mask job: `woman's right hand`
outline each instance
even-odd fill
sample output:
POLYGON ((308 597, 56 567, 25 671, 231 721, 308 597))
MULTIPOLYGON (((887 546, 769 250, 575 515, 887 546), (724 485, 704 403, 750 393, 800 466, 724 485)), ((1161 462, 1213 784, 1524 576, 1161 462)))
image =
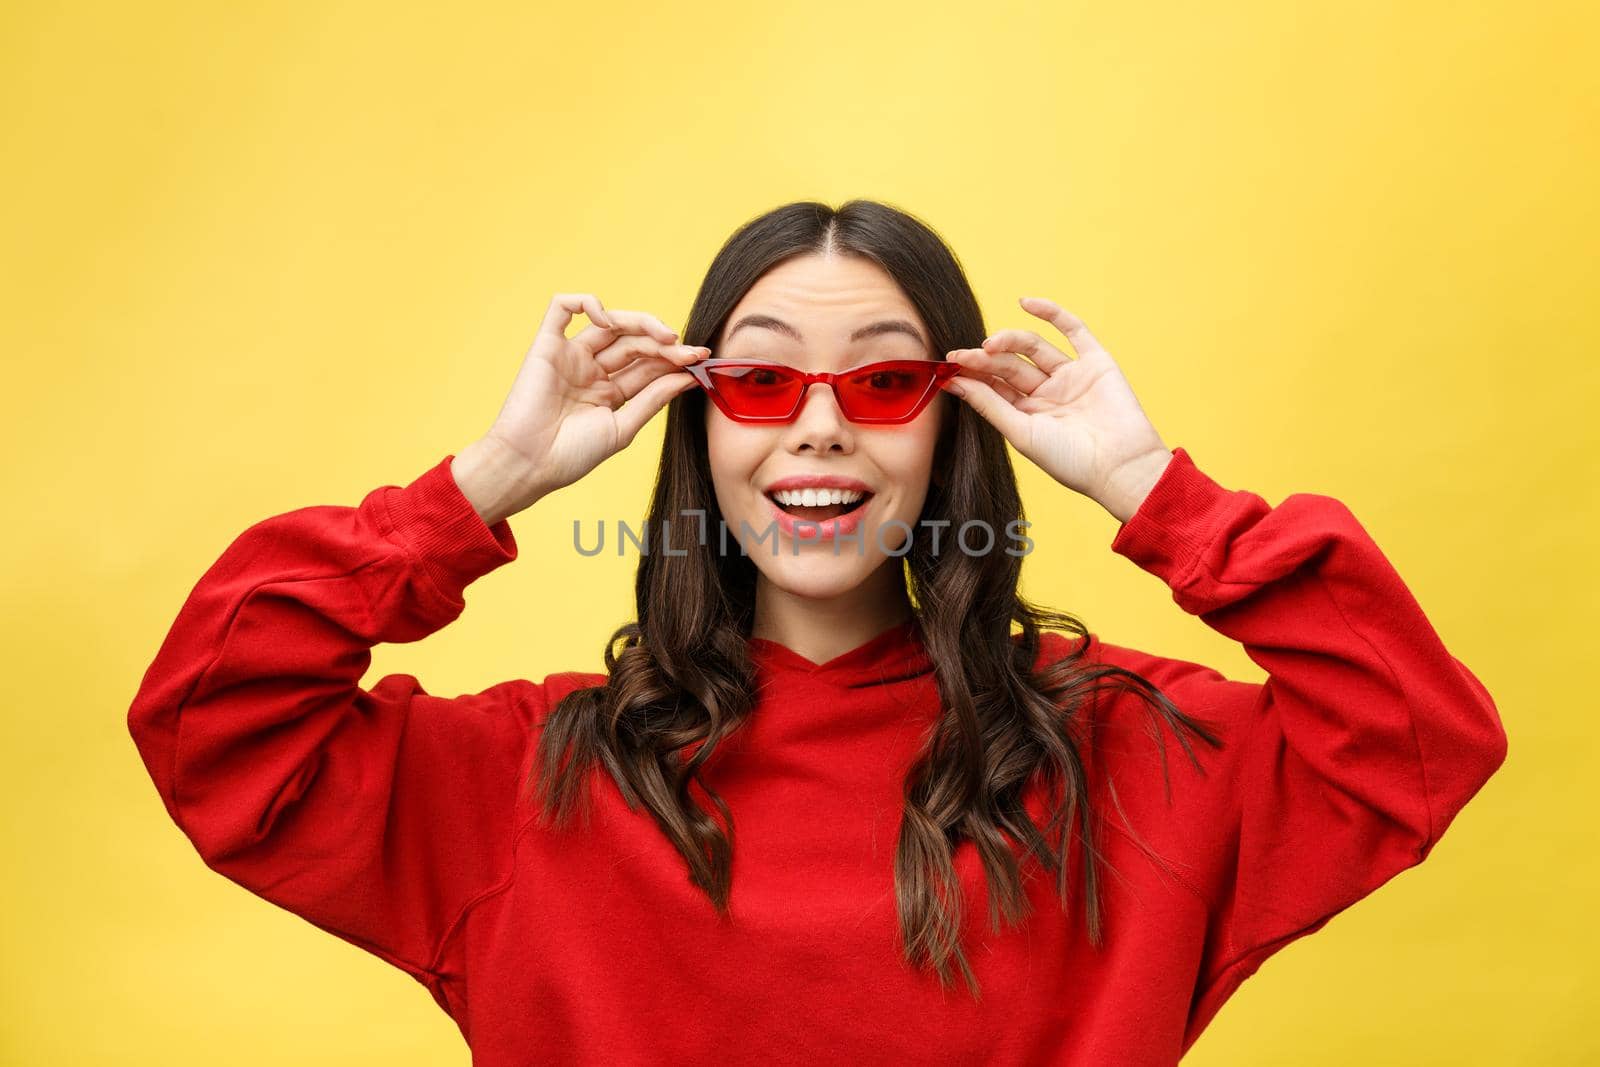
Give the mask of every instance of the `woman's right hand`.
POLYGON ((646 312, 606 310, 592 293, 564 293, 555 295, 498 417, 483 438, 461 450, 451 465, 458 484, 490 525, 531 505, 536 499, 577 480, 631 442, 645 423, 675 395, 695 385, 694 377, 680 368, 707 356, 710 349, 677 343, 677 333, 646 312), (564 333, 574 314, 582 310, 592 324, 569 339, 564 333))

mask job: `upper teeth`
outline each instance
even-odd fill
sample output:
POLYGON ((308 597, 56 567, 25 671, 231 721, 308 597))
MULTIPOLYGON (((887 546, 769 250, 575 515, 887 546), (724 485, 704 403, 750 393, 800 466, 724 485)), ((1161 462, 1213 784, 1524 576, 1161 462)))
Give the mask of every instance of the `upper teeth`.
POLYGON ((863 498, 864 494, 859 491, 840 489, 821 489, 807 488, 802 490, 777 490, 772 493, 773 498, 780 504, 791 506, 820 506, 855 503, 863 498))

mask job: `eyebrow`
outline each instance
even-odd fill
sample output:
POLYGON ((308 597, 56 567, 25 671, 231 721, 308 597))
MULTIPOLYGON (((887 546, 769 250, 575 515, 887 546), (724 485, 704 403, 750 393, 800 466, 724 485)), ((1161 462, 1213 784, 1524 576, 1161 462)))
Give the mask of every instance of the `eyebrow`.
MULTIPOLYGON (((912 337, 926 348, 927 342, 913 324, 902 319, 880 320, 856 330, 849 337, 851 343, 870 337, 893 333, 903 333, 912 337)), ((724 343, 731 339, 734 334, 746 327, 758 327, 770 329, 788 336, 797 341, 803 342, 803 337, 793 326, 773 316, 762 314, 753 314, 742 317, 724 336, 724 343)))

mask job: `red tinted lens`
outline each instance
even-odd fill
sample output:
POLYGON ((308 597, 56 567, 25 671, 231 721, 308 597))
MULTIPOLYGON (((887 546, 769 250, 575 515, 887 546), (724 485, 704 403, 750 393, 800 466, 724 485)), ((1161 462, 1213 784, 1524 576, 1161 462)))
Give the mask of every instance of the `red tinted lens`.
POLYGON ((785 367, 715 367, 707 369, 713 388, 728 407, 740 416, 750 418, 782 418, 796 407, 803 383, 799 375, 785 367))
POLYGON ((907 417, 927 392, 936 369, 932 361, 900 361, 881 363, 848 373, 835 380, 835 390, 842 410, 851 420, 891 421, 907 417))

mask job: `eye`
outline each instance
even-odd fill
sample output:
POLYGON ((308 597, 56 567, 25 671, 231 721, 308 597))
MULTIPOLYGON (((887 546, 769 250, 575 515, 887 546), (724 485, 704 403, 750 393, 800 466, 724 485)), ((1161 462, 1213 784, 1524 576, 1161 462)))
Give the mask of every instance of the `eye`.
POLYGON ((905 371, 883 370, 872 372, 868 377, 868 386, 874 390, 895 391, 902 390, 914 384, 914 376, 905 371))
POLYGON ((740 384, 748 389, 789 389, 789 374, 783 373, 764 366, 753 366, 742 376, 740 384))

